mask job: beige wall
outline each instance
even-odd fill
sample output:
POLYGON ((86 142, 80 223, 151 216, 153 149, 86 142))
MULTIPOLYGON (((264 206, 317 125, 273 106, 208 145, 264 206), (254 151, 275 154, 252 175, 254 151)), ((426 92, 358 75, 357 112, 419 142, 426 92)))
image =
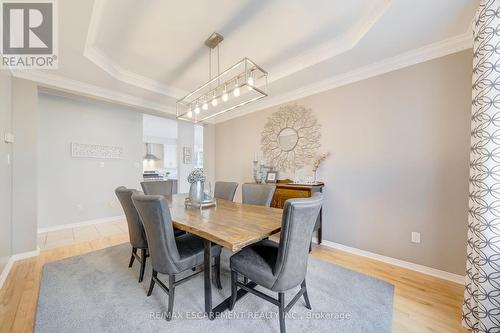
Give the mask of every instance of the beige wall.
POLYGON ((13 254, 37 250, 37 210, 38 206, 37 189, 38 170, 37 166, 38 152, 37 142, 38 136, 38 124, 39 120, 37 111, 38 97, 37 87, 34 82, 16 78, 12 79, 12 130, 16 140, 13 145, 12 184, 12 250, 13 254))
MULTIPOLYGON (((324 213, 324 239, 345 245, 463 275, 465 260, 467 209, 472 55, 470 50, 461 52, 301 99, 294 102, 312 108, 322 126, 322 151, 329 151, 332 155, 320 169, 320 176, 326 183, 324 213), (421 244, 410 243, 411 231, 421 232, 421 244)), ((278 110, 277 106, 218 124, 215 130, 215 175, 217 180, 252 181, 252 154, 260 149, 260 133, 269 115, 278 110)), ((301 170, 303 175, 310 173, 310 169, 301 170)))

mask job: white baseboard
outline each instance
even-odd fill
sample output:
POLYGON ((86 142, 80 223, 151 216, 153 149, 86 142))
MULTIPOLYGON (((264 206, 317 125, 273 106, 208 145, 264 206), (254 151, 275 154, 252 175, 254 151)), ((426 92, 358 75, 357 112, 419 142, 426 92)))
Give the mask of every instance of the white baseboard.
POLYGON ((85 221, 67 224, 47 227, 38 228, 38 234, 43 233, 55 231, 72 228, 85 226, 115 221, 125 219, 125 215, 121 215, 119 216, 109 217, 96 219, 85 221))
MULTIPOLYGON (((402 260, 378 254, 344 245, 326 240, 322 240, 321 245, 336 249, 353 254, 372 259, 400 267, 418 272, 453 282, 464 285, 465 277, 460 275, 417 264, 402 260)), ((314 236, 313 242, 317 243, 317 240, 314 236)))
POLYGON ((37 249, 33 251, 25 252, 17 254, 11 255, 6 265, 0 275, 0 290, 3 286, 4 282, 5 282, 14 263, 14 262, 18 261, 32 257, 37 256, 40 254, 40 249, 38 246, 37 249))
MULTIPOLYGON (((122 215, 118 216, 96 219, 92 220, 73 223, 42 228, 38 228, 38 234, 42 233, 60 230, 71 228, 84 226, 102 223, 111 222, 124 219, 126 216, 122 215)), ((14 263, 15 262, 21 260, 39 255, 40 251, 40 247, 37 247, 37 250, 12 255, 9 259, 5 267, 0 275, 0 289, 1 289, 14 263)))

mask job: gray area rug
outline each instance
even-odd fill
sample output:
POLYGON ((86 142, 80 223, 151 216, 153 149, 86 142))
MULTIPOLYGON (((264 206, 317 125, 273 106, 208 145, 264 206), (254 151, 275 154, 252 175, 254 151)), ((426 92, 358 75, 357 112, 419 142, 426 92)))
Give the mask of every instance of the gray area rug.
MULTIPOLYGON (((36 317, 35 332, 154 332, 162 331, 177 332, 279 332, 279 323, 276 315, 277 307, 249 293, 238 302, 233 312, 225 311, 222 318, 211 321, 204 317, 203 274, 179 286, 176 290, 173 321, 168 322, 164 320, 168 297, 157 285, 151 297, 146 297, 150 276, 151 266, 146 267, 146 273, 143 284, 137 282, 139 266, 136 260, 132 269, 127 267, 130 256, 130 245, 123 244, 87 254, 47 264, 43 269, 36 317)), ((302 299, 295 304, 286 320, 287 332, 391 332, 394 287, 391 284, 311 257, 309 261, 307 279, 312 311, 307 310, 302 299)), ((213 286, 213 304, 217 305, 230 294, 229 251, 224 251, 222 261, 222 283, 224 288, 221 292, 213 286)), ((286 297, 287 303, 299 289, 288 291, 286 297)), ((164 281, 168 281, 168 276, 158 275, 164 281)))

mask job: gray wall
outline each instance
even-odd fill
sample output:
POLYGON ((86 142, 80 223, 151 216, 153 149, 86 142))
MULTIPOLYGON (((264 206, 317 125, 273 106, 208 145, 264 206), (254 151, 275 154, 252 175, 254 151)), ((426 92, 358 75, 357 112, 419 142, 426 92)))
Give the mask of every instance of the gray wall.
POLYGON ((39 159, 38 223, 40 228, 123 215, 123 211, 114 194, 114 189, 121 185, 140 189, 142 174, 143 143, 142 136, 142 114, 117 105, 80 98, 76 99, 40 93, 39 100, 40 127, 38 137, 39 159), (123 159, 111 160, 72 158, 70 152, 70 142, 116 146, 123 146, 123 159))
POLYGON ((12 158, 12 144, 5 143, 4 138, 5 133, 12 132, 11 93, 12 80, 10 74, 5 71, 0 71, 0 159, 0 272, 2 272, 11 254, 12 226, 11 214, 12 196, 12 164, 7 161, 12 158))
MULTIPOLYGON (((465 266, 470 126, 472 54, 467 50, 295 101, 312 109, 322 126, 322 150, 333 153, 319 172, 326 183, 324 214, 324 239, 345 245, 463 275, 465 266), (421 244, 410 243, 411 231, 421 232, 421 244)), ((274 107, 215 125, 215 162, 216 180, 252 181, 252 166, 253 152, 260 149, 260 134, 267 119, 279 107, 274 107)), ((302 172, 311 174, 310 169, 302 172)))
POLYGON ((37 165, 38 151, 37 147, 38 127, 38 117, 37 108, 38 100, 36 84, 30 81, 14 78, 12 86, 12 120, 13 132, 15 136, 15 142, 13 145, 13 169, 12 198, 13 202, 12 207, 12 249, 14 254, 36 250, 37 246, 37 180, 38 174, 37 165))

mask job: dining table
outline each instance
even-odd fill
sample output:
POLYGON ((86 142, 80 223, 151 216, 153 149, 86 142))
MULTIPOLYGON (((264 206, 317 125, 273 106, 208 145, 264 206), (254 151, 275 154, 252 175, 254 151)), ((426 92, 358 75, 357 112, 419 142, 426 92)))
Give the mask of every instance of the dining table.
MULTIPOLYGON (((228 309, 230 304, 230 296, 215 307, 212 306, 212 276, 211 251, 214 244, 219 245, 233 252, 237 252, 247 246, 267 238, 280 231, 282 222, 282 209, 276 208, 245 204, 216 198, 216 205, 202 208, 188 206, 184 203, 188 194, 176 194, 165 197, 168 203, 174 228, 202 237, 204 244, 204 290, 205 312, 209 319, 214 319, 219 314, 228 309)), ((241 288, 237 294, 237 299, 243 297, 247 292, 241 288)), ((248 287, 256 287, 255 283, 249 282, 248 287)))

